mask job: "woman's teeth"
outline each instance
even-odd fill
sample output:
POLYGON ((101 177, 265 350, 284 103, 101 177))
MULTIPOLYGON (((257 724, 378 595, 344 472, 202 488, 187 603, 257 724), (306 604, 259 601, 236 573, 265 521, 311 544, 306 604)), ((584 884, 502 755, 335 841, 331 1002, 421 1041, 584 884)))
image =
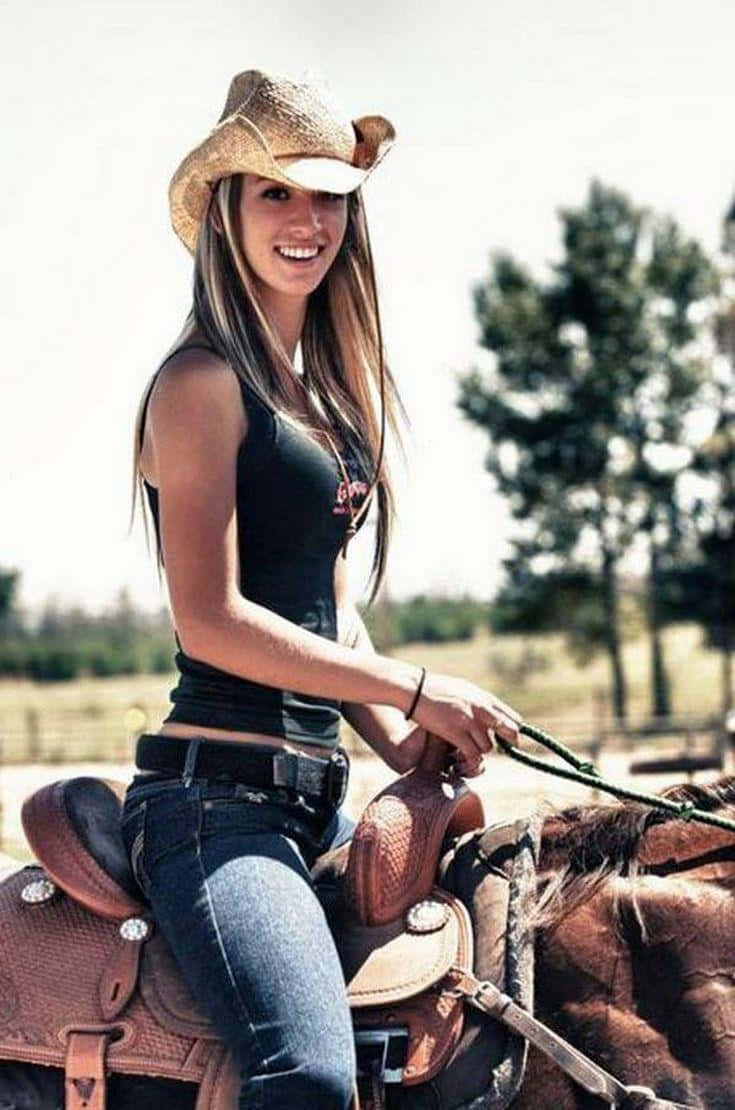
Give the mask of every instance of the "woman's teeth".
POLYGON ((279 246, 275 250, 282 256, 290 260, 305 261, 309 261, 315 258, 320 251, 320 247, 308 248, 283 247, 279 246))

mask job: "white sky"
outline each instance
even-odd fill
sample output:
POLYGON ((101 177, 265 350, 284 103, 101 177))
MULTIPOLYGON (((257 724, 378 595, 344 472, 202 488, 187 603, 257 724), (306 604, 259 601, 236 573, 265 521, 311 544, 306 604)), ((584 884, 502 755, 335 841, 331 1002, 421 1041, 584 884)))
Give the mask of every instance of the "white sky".
MULTIPOLYGON (((388 355, 413 422, 410 474, 398 472, 401 519, 390 562, 389 589, 398 596, 432 588, 492 595, 508 521, 482 464, 487 440, 454 409, 454 377, 479 358, 470 289, 486 273, 489 251, 505 247, 539 271, 558 254, 558 207, 582 202, 592 175, 629 191, 636 201, 670 212, 711 251, 719 244, 720 220, 735 187, 734 5, 728 2, 557 0, 380 3, 225 0, 62 0, 5 0, 0 6, 0 50, 5 196, 0 217, 3 250, 0 292, 4 355, 0 409, 0 565, 22 570, 22 602, 35 607, 48 595, 100 609, 126 584, 139 604, 156 608, 163 600, 139 524, 127 538, 132 427, 141 388, 178 329, 190 302, 190 259, 168 227, 166 188, 174 167, 217 121, 231 75, 242 69, 320 70, 352 115, 380 112, 394 121, 398 141, 364 189, 378 269, 388 355)), ((360 595, 373 529, 363 528, 352 579, 360 595)))

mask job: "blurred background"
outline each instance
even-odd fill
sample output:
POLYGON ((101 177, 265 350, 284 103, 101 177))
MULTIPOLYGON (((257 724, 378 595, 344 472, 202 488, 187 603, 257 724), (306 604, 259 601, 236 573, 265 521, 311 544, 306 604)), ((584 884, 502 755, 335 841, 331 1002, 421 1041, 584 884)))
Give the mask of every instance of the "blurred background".
MULTIPOLYGON (((1 299, 4 347, 0 417, 0 753, 5 852, 25 854, 17 813, 22 797, 38 783, 82 771, 127 779, 134 737, 166 715, 174 642, 164 592, 138 516, 129 532, 133 420, 144 384, 177 333, 190 304, 191 260, 169 228, 166 189, 175 166, 217 121, 231 75, 252 67, 324 79, 352 116, 379 111, 395 123, 398 142, 364 189, 377 268, 388 359, 411 418, 406 469, 396 457, 400 513, 383 596, 364 616, 378 649, 478 682, 598 760, 604 771, 648 789, 729 769, 733 698, 732 649, 735 632, 735 145, 732 141, 735 9, 716 0, 602 3, 594 0, 342 5, 141 0, 25 4, 6 0, 1 13, 4 185, 1 299)), ((496 757, 479 783, 493 817, 587 795, 496 757)), ((390 776, 345 724, 343 740, 353 757, 352 813, 390 776)), ((364 599, 374 535, 369 522, 353 545, 353 594, 364 599)))

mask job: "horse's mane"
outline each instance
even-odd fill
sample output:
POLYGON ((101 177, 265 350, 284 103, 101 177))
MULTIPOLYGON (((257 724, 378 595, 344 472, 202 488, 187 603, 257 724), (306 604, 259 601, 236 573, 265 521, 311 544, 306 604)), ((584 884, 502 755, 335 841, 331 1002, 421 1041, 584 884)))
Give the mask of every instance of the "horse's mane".
MULTIPOLYGON (((633 876, 639 872, 636 855, 641 838, 650 827, 679 819, 667 811, 637 802, 627 802, 622 805, 580 805, 567 808, 555 814, 544 823, 538 869, 545 877, 533 921, 536 926, 553 926, 590 896, 612 874, 633 876)), ((712 812, 735 804, 735 776, 728 775, 708 785, 680 784, 662 791, 661 796, 678 803, 689 803, 701 810, 712 812)))

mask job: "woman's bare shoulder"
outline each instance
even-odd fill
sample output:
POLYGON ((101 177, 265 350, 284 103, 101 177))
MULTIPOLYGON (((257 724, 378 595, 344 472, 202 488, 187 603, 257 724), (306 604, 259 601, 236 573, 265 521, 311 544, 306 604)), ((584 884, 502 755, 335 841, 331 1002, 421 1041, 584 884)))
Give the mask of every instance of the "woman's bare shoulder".
POLYGON ((229 364, 212 351, 198 348, 189 348, 176 353, 159 370, 150 395, 148 410, 153 440, 177 428, 183 431, 208 425, 218 428, 222 434, 233 430, 241 439, 246 429, 246 417, 237 376, 229 364))

